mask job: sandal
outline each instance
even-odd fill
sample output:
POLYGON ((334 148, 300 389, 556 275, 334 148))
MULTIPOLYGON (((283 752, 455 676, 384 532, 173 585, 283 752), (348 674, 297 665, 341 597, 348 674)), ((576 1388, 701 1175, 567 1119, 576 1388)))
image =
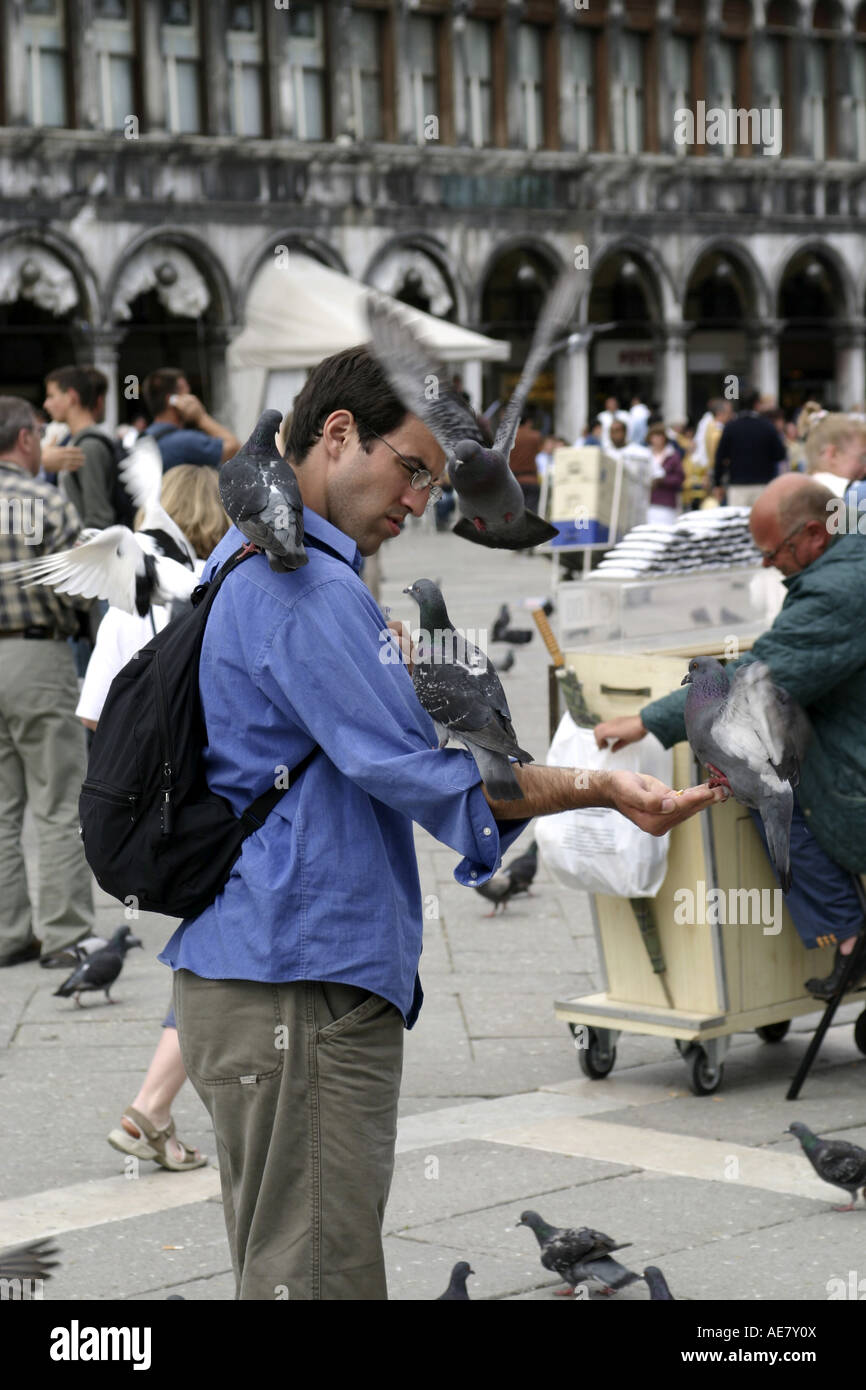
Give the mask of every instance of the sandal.
POLYGON ((107 1137, 108 1143, 117 1150, 140 1159, 152 1160, 170 1171, 185 1171, 207 1165, 207 1156, 196 1156, 194 1148, 177 1139, 174 1119, 165 1129, 159 1130, 136 1108, 128 1106, 123 1114, 140 1130, 139 1138, 134 1137, 122 1127, 112 1130, 107 1137), (183 1158, 179 1161, 168 1152, 168 1142, 173 1139, 178 1143, 183 1152, 183 1158))

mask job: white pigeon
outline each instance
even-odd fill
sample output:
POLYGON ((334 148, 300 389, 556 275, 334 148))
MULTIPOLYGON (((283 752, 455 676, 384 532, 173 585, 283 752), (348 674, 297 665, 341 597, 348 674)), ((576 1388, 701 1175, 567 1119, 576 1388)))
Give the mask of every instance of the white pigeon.
POLYGON ((138 530, 153 535, 165 553, 182 563, 185 558, 194 567, 197 557, 189 540, 161 505, 160 497, 163 478, 163 461, 158 445, 153 437, 143 433, 119 465, 120 477, 136 508, 144 512, 138 530), (175 547, 179 553, 171 554, 175 547))

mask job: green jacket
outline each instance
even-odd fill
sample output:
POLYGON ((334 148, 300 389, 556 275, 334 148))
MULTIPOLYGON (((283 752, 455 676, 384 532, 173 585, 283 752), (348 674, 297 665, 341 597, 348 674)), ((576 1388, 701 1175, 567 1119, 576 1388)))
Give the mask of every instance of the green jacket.
MULTIPOLYGON (((770 667, 774 680, 805 708, 812 725, 812 738, 802 766, 798 797, 813 834, 830 857, 851 872, 866 873, 866 545, 862 536, 851 534, 836 536, 823 554, 803 571, 783 581, 789 593, 772 627, 757 639, 751 651, 727 666, 729 671, 746 662, 760 659, 770 667)), ((667 747, 686 739, 683 712, 688 689, 681 689, 646 706, 641 712, 642 723, 667 747)))

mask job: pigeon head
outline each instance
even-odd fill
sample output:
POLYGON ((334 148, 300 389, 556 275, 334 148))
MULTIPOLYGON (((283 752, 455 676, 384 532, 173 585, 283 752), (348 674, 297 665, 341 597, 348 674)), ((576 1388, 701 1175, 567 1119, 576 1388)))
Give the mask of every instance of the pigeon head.
POLYGON ((403 591, 413 597, 419 605, 422 627, 430 632, 451 627, 441 591, 433 581, 428 579, 419 579, 403 591))
POLYGON ((536 1212, 532 1210, 527 1210, 522 1213, 517 1225, 527 1226, 532 1229, 541 1245, 555 1234, 555 1228, 551 1226, 536 1212))
POLYGON ((817 1144, 817 1136, 804 1124, 800 1122, 792 1122, 788 1127, 787 1132, 789 1132, 796 1136, 805 1150, 817 1144))
POLYGON ((716 658, 709 656, 699 656, 690 661, 687 673, 681 681, 681 685, 691 685, 693 690, 689 692, 689 698, 695 695, 703 699, 716 699, 728 692, 729 684, 725 669, 716 658))
POLYGON ((261 415, 249 439, 243 447, 243 451, 258 451, 270 449, 277 453, 275 438, 277 431, 281 428, 282 418, 281 412, 269 408, 261 415))
POLYGON ((466 1277, 475 1273, 467 1262, 461 1261, 454 1265, 451 1276, 452 1281, 461 1280, 465 1281, 466 1277))
POLYGON ((118 929, 111 938, 110 945, 125 952, 132 947, 139 947, 143 948, 143 943, 136 937, 132 934, 131 929, 127 926, 123 926, 118 929))

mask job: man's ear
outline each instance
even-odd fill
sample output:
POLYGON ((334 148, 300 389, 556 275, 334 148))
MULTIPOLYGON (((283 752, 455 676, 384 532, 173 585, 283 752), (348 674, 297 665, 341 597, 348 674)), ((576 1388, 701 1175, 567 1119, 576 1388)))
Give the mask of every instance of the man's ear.
POLYGON ((329 452, 335 455, 340 453, 346 446, 348 440, 355 426, 355 420, 352 411, 341 409, 333 412, 328 416, 322 428, 322 437, 325 442, 329 452))

